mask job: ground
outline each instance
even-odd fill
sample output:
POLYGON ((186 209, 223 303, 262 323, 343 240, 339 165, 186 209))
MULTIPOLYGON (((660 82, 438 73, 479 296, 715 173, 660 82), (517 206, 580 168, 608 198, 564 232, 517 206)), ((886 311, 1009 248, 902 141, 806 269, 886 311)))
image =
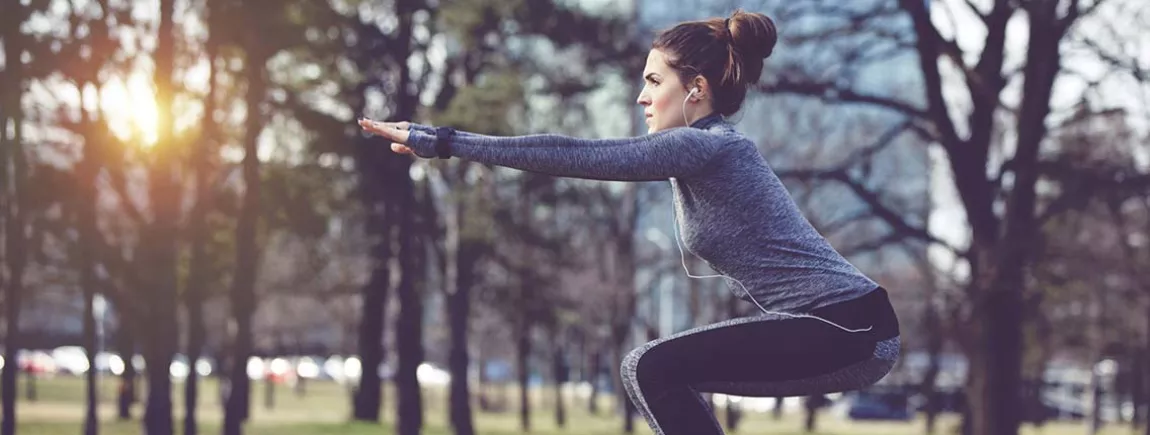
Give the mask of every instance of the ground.
MULTIPOLYGON (((350 402, 348 390, 334 383, 318 382, 309 384, 305 395, 299 396, 283 386, 276 387, 273 409, 266 408, 264 384, 253 382, 252 418, 245 428, 248 435, 391 435, 394 419, 388 411, 382 424, 349 423, 350 402)), ((34 402, 22 401, 18 403, 18 434, 35 435, 74 435, 79 433, 83 414, 83 380, 78 378, 59 377, 38 382, 39 399, 34 402)), ((568 426, 562 429, 556 427, 550 405, 542 405, 532 416, 532 435, 564 434, 622 435, 622 421, 615 418, 590 416, 583 401, 569 404, 568 426)), ((922 420, 906 423, 855 422, 824 414, 819 420, 817 435, 918 435, 924 433, 922 420)), ((133 408, 135 420, 125 422, 117 421, 114 406, 116 383, 110 379, 101 383, 101 435, 135 435, 141 433, 139 418, 143 406, 138 404, 133 408)), ((765 414, 751 413, 744 420, 737 433, 744 435, 798 435, 803 433, 800 414, 789 415, 778 421, 765 414)), ((425 393, 426 413, 424 435, 451 434, 446 422, 447 414, 444 390, 430 387, 425 393)), ((487 435, 504 435, 519 434, 518 413, 513 411, 496 414, 476 414, 477 433, 487 435)), ((201 434, 219 434, 221 414, 215 382, 207 381, 200 402, 201 434)), ((1047 424, 1042 430, 1026 426, 1022 435, 1080 435, 1088 432, 1082 423, 1047 424)), ((176 383, 177 393, 173 395, 177 412, 176 433, 182 433, 182 384, 176 383)), ((1126 435, 1133 432, 1129 426, 1111 426, 1099 435, 1126 435)), ((650 435, 650 431, 641 419, 636 419, 636 435, 650 435)), ((939 434, 948 434, 955 420, 944 420, 939 434)), ((394 395, 388 392, 386 409, 390 411, 394 395)), ((508 394, 513 404, 515 396, 508 394)))

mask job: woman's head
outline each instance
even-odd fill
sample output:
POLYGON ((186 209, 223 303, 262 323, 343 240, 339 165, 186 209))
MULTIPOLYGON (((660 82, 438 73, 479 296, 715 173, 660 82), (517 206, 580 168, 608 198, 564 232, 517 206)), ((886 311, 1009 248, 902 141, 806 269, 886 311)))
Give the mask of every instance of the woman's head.
POLYGON ((763 68, 763 60, 771 54, 777 41, 777 33, 775 23, 765 15, 737 10, 728 18, 716 18, 681 23, 658 34, 652 46, 644 73, 645 86, 637 102, 644 106, 650 132, 684 125, 684 116, 696 119, 714 112, 729 116, 741 108, 749 85, 758 82, 763 68), (693 87, 698 89, 690 98, 684 114, 683 103, 693 87))

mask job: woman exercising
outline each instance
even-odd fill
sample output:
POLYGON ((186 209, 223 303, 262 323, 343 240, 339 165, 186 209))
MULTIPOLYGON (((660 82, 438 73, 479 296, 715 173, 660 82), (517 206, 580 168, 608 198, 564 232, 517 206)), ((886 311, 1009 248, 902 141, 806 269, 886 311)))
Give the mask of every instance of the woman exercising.
POLYGON ((757 82, 778 38, 774 21, 761 14, 736 11, 731 17, 681 23, 659 34, 649 52, 643 76, 646 85, 636 100, 644 109, 649 134, 640 137, 592 140, 547 134, 507 137, 487 136, 405 122, 393 123, 359 120, 362 129, 390 140, 393 151, 425 158, 458 158, 558 176, 605 180, 636 181, 669 180, 673 191, 678 245, 682 256, 684 245, 722 275, 696 276, 687 271, 691 278, 724 277, 734 292, 761 310, 753 316, 730 319, 654 340, 632 351, 623 361, 622 376, 631 399, 657 435, 724 433, 699 394, 705 392, 764 397, 805 396, 860 389, 876 383, 891 370, 900 353, 898 320, 885 291, 841 256, 808 222, 751 140, 735 130, 725 117, 739 111, 750 84, 757 82))

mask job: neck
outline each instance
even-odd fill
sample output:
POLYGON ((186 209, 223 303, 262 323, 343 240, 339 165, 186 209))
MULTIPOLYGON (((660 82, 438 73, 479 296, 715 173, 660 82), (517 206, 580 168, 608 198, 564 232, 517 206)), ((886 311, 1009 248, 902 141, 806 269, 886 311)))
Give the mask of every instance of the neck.
POLYGON ((689 127, 698 128, 706 128, 714 123, 723 119, 721 115, 717 112, 711 111, 706 111, 704 116, 698 116, 690 120, 689 127))

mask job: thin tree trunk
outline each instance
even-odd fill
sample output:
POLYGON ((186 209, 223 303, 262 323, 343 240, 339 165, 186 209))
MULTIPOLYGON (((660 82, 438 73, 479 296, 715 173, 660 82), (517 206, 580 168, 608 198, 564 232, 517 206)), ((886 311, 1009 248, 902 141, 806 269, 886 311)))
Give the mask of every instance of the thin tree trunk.
POLYGON ((201 358, 204 339, 204 332, 202 288, 193 290, 189 284, 187 299, 187 311, 189 332, 187 346, 187 357, 191 368, 185 381, 184 402, 184 435, 194 435, 198 434, 197 411, 199 400, 199 374, 196 368, 196 362, 201 358))
POLYGON ((131 407, 137 401, 136 388, 137 372, 133 360, 136 349, 133 327, 129 318, 121 316, 118 331, 118 350, 124 363, 124 370, 120 377, 120 385, 118 393, 118 416, 121 421, 131 420, 131 407))
POLYGON ((450 419, 455 435, 471 435, 475 433, 469 386, 468 328, 470 316, 470 296, 474 278, 474 267, 478 257, 475 247, 467 241, 461 240, 461 230, 460 226, 465 215, 464 204, 458 204, 448 224, 447 245, 447 260, 448 282, 454 282, 454 288, 449 288, 447 299, 448 319, 450 326, 451 347, 449 353, 449 368, 451 376, 450 397, 450 419))
POLYGON ((622 340, 617 339, 614 354, 615 358, 615 364, 612 364, 612 376, 615 384, 616 396, 616 402, 621 408, 620 410, 623 415, 624 433, 631 434, 635 431, 635 410, 634 406, 626 392, 621 375, 622 360, 625 356, 625 351, 622 340))
POLYGON ((566 427, 566 410, 563 393, 563 386, 568 382, 568 368, 565 359, 566 357, 564 344, 561 337, 556 337, 554 341, 555 345, 553 360, 553 369, 555 401, 555 415, 557 427, 562 428, 566 427))
POLYGON ((275 398, 275 384, 274 377, 270 375, 264 378, 265 388, 265 392, 264 403, 265 409, 270 410, 274 409, 275 405, 274 396, 275 398))
MULTIPOLYGON (((266 89, 266 78, 264 68, 269 55, 256 32, 248 32, 243 36, 247 60, 244 67, 247 85, 245 100, 246 111, 244 148, 245 152, 241 165, 245 186, 236 231, 236 256, 231 293, 231 306, 235 328, 234 332, 228 397, 225 409, 223 435, 241 435, 242 424, 250 416, 251 384, 247 372, 247 362, 253 351, 252 322, 256 302, 254 293, 259 261, 257 234, 259 224, 261 187, 258 154, 258 141, 263 125, 262 106, 266 89)), ((245 15, 253 17, 264 12, 251 5, 246 5, 245 15)))
MULTIPOLYGON (((1150 402, 1147 398, 1147 395, 1150 395, 1150 329, 1149 327, 1146 336, 1146 349, 1144 353, 1142 363, 1137 369, 1143 374, 1140 389, 1143 391, 1142 396, 1144 408, 1143 421, 1144 435, 1150 435, 1150 405, 1144 402, 1150 402)), ((1148 308, 1146 320, 1150 323, 1150 308, 1148 308)))
POLYGON ((1130 397, 1133 407, 1133 414, 1131 417, 1131 426, 1136 428, 1141 426, 1144 420, 1144 412, 1143 407, 1145 403, 1145 381, 1146 349, 1141 347, 1137 347, 1134 352, 1129 370, 1130 380, 1130 397))
POLYGON ((728 396, 725 412, 727 431, 730 433, 734 433, 737 431, 741 417, 742 411, 740 407, 740 402, 732 401, 730 396, 728 396))
POLYGON ((4 117, 0 117, 0 186, 4 187, 0 195, 5 200, 4 207, 0 212, 4 217, 5 250, 8 272, 5 290, 5 317, 6 321, 4 355, 6 363, 0 373, 0 406, 2 413, 0 424, 0 435, 14 435, 17 416, 16 412, 18 356, 22 340, 19 328, 19 320, 23 294, 23 275, 27 259, 24 234, 24 146, 22 142, 22 110, 19 99, 23 93, 23 79, 20 57, 23 50, 23 37, 19 28, 27 12, 20 1, 5 1, 3 5, 5 13, 0 26, 5 48, 5 76, 0 88, 4 90, 0 104, 4 111, 4 117), (8 138, 9 125, 15 134, 8 138))
POLYGON ((805 398, 805 415, 804 428, 805 432, 810 433, 814 432, 816 430, 817 418, 817 413, 821 396, 809 396, 805 398))
MULTIPOLYGON (((363 367, 379 367, 384 359, 383 336, 389 288, 390 274, 386 259, 389 249, 387 242, 390 224, 386 219, 382 219, 384 227, 378 231, 385 241, 377 244, 372 248, 375 265, 369 280, 362 289, 363 298, 358 345, 363 367)), ((378 370, 362 370, 355 398, 353 416, 357 421, 379 421, 382 402, 382 382, 378 370)))
MULTIPOLYGON (((373 241, 370 252, 373 266, 369 280, 361 290, 362 303, 360 316, 357 347, 363 367, 377 367, 384 362, 386 357, 384 343, 391 279, 390 259, 392 255, 392 233, 395 226, 395 189, 385 172, 375 168, 388 164, 386 153, 366 138, 357 138, 357 167, 361 168, 359 186, 361 198, 367 211, 365 229, 373 241)), ((355 393, 353 419, 374 422, 379 421, 383 400, 382 378, 376 370, 363 370, 355 393)), ((370 86, 366 83, 356 88, 356 95, 364 95, 370 86)), ((356 113, 363 112, 361 107, 356 113)))
POLYGON ((596 349, 588 353, 589 363, 589 372, 587 380, 590 383, 591 389, 588 401, 588 413, 595 416, 599 415, 598 399, 599 395, 599 375, 602 370, 602 354, 596 349))
MULTIPOLYGON (((199 375, 196 365, 203 352, 205 330, 203 308, 209 270, 206 243, 208 237, 207 216, 212 207, 214 180, 211 174, 209 153, 217 147, 217 126, 213 116, 203 116, 200 143, 193 157, 193 167, 196 183, 196 199, 189 219, 190 267, 184 300, 189 330, 186 353, 191 369, 185 382, 184 397, 184 435, 198 435, 197 411, 199 402, 199 375)), ((204 101, 204 112, 210 114, 216 112, 217 78, 215 71, 215 62, 218 51, 218 28, 214 24, 213 13, 217 13, 218 4, 213 0, 208 0, 203 8, 204 18, 209 24, 205 46, 206 57, 209 63, 207 82, 208 92, 204 101)))
MULTIPOLYGON (((531 328, 526 311, 520 307, 516 331, 516 351, 517 373, 519 389, 520 429, 522 433, 530 432, 530 406, 528 385, 529 377, 529 358, 531 350, 530 332, 531 328)), ((518 299, 521 303, 525 296, 521 294, 518 299)), ((527 289, 522 289, 524 294, 527 289)))
MULTIPOLYGON (((84 306, 83 323, 84 346, 89 368, 85 375, 86 390, 85 409, 85 417, 83 427, 84 435, 96 435, 98 431, 98 417, 97 413, 98 399, 98 372, 96 362, 96 356, 99 351, 97 341, 95 302, 96 294, 95 287, 97 283, 93 268, 93 260, 90 249, 91 234, 89 233, 81 243, 81 285, 83 289, 84 306)), ((94 209, 85 204, 86 211, 81 219, 86 220, 94 218, 94 209)), ((81 223, 85 233, 96 230, 92 225, 81 223)), ((92 201, 84 201, 93 205, 92 201)))
MULTIPOLYGON (((398 229, 399 260, 401 275, 397 294, 400 306, 396 343, 399 351, 396 378, 399 435, 416 435, 420 433, 423 423, 422 395, 416 372, 424 357, 422 324, 423 318, 422 294, 417 287, 422 270, 420 266, 425 252, 416 238, 419 230, 416 224, 414 210, 418 210, 413 183, 408 175, 411 163, 409 158, 398 156, 390 156, 395 163, 393 175, 399 204, 398 229)), ((417 6, 416 0, 397 0, 394 5, 397 20, 395 48, 393 52, 398 59, 405 59, 412 51, 413 14, 417 6)), ((418 97, 409 90, 412 81, 411 70, 403 63, 398 66, 399 72, 396 88, 401 90, 397 96, 394 118, 410 120, 418 105, 418 97)))
POLYGON ((926 398, 925 409, 925 430, 928 435, 935 433, 937 416, 939 411, 939 396, 936 390, 935 385, 940 369, 940 363, 943 341, 943 337, 939 321, 939 315, 933 304, 933 285, 927 284, 932 290, 924 302, 924 315, 926 327, 927 341, 928 364, 919 387, 921 394, 926 398))
MULTIPOLYGON (((149 169, 149 204, 154 210, 154 218, 141 238, 143 249, 140 257, 148 268, 148 287, 140 290, 147 308, 143 328, 144 357, 149 369, 146 373, 148 395, 145 408, 144 423, 145 435, 164 435, 173 434, 172 383, 167 369, 176 353, 177 326, 176 322, 177 292, 176 256, 179 195, 175 178, 175 169, 177 152, 173 139, 173 120, 167 116, 160 116, 157 130, 156 158, 149 169)), ((154 76, 157 104, 163 111, 173 108, 174 32, 174 0, 161 0, 154 76)))
MULTIPOLYGON (((396 378, 399 435, 417 435, 421 430, 423 422, 423 411, 420 387, 417 377, 417 370, 424 357, 422 331, 423 311, 422 296, 417 285, 421 271, 419 258, 423 253, 416 238, 417 228, 412 213, 399 213, 399 258, 401 277, 397 291, 400 309, 397 321, 396 341, 399 353, 396 378)), ((407 176, 411 161, 407 159, 397 161, 395 173, 402 201, 398 210, 416 210, 415 192, 410 177, 407 176)))

